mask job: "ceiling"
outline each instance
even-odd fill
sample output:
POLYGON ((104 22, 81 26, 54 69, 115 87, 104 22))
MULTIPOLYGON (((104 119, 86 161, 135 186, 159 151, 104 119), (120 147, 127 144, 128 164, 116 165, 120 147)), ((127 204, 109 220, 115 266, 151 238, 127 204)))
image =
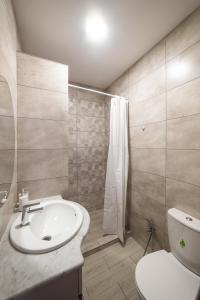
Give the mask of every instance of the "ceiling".
POLYGON ((23 51, 30 54, 49 59, 69 65, 69 77, 70 81, 100 88, 106 88, 129 67, 178 24, 196 8, 200 5, 200 0, 27 0, 13 0, 13 3, 22 44, 23 51), (109 35, 106 41, 101 43, 95 44, 88 40, 85 34, 85 20, 88 14, 94 11, 98 11, 103 15, 108 27, 109 35))

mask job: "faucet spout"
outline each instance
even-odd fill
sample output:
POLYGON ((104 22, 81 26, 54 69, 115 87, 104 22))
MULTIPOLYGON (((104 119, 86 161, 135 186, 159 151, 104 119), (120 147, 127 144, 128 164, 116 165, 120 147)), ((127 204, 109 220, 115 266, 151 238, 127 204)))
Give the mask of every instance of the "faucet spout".
POLYGON ((32 204, 28 204, 24 205, 22 211, 21 226, 25 226, 29 224, 29 214, 34 212, 43 210, 43 207, 39 207, 34 209, 31 209, 32 206, 40 205, 40 203, 34 203, 32 204))

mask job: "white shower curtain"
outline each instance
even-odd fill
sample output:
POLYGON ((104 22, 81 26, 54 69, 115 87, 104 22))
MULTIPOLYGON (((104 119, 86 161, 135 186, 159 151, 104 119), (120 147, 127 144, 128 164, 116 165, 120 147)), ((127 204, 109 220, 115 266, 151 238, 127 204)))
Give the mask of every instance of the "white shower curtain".
POLYGON ((125 226, 126 204, 127 183, 128 175, 128 101, 122 98, 111 98, 110 125, 110 135, 108 155, 107 166, 106 179, 105 190, 104 207, 103 226, 103 230, 105 234, 116 234, 122 242, 124 242, 125 226))

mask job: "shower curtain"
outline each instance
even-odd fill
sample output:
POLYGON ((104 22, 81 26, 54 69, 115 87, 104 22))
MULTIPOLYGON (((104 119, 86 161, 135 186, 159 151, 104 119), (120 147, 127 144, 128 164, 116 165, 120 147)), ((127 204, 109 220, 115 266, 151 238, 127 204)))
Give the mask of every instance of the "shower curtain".
POLYGON ((108 155, 107 164, 106 180, 105 189, 104 207, 103 224, 103 230, 105 234, 116 234, 122 242, 124 242, 125 226, 126 204, 127 183, 128 175, 128 101, 122 98, 111 98, 110 123, 110 134, 108 155))

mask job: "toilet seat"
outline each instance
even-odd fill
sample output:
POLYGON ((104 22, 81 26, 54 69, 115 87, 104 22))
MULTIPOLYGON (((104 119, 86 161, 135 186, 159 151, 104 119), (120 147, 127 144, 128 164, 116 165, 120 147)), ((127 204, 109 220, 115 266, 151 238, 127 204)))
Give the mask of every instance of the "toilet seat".
POLYGON ((136 267, 135 276, 136 285, 140 294, 144 300, 198 300, 200 295, 200 277, 192 272, 180 263, 172 254, 165 251, 166 250, 162 250, 147 255, 141 259, 138 263, 136 267))

